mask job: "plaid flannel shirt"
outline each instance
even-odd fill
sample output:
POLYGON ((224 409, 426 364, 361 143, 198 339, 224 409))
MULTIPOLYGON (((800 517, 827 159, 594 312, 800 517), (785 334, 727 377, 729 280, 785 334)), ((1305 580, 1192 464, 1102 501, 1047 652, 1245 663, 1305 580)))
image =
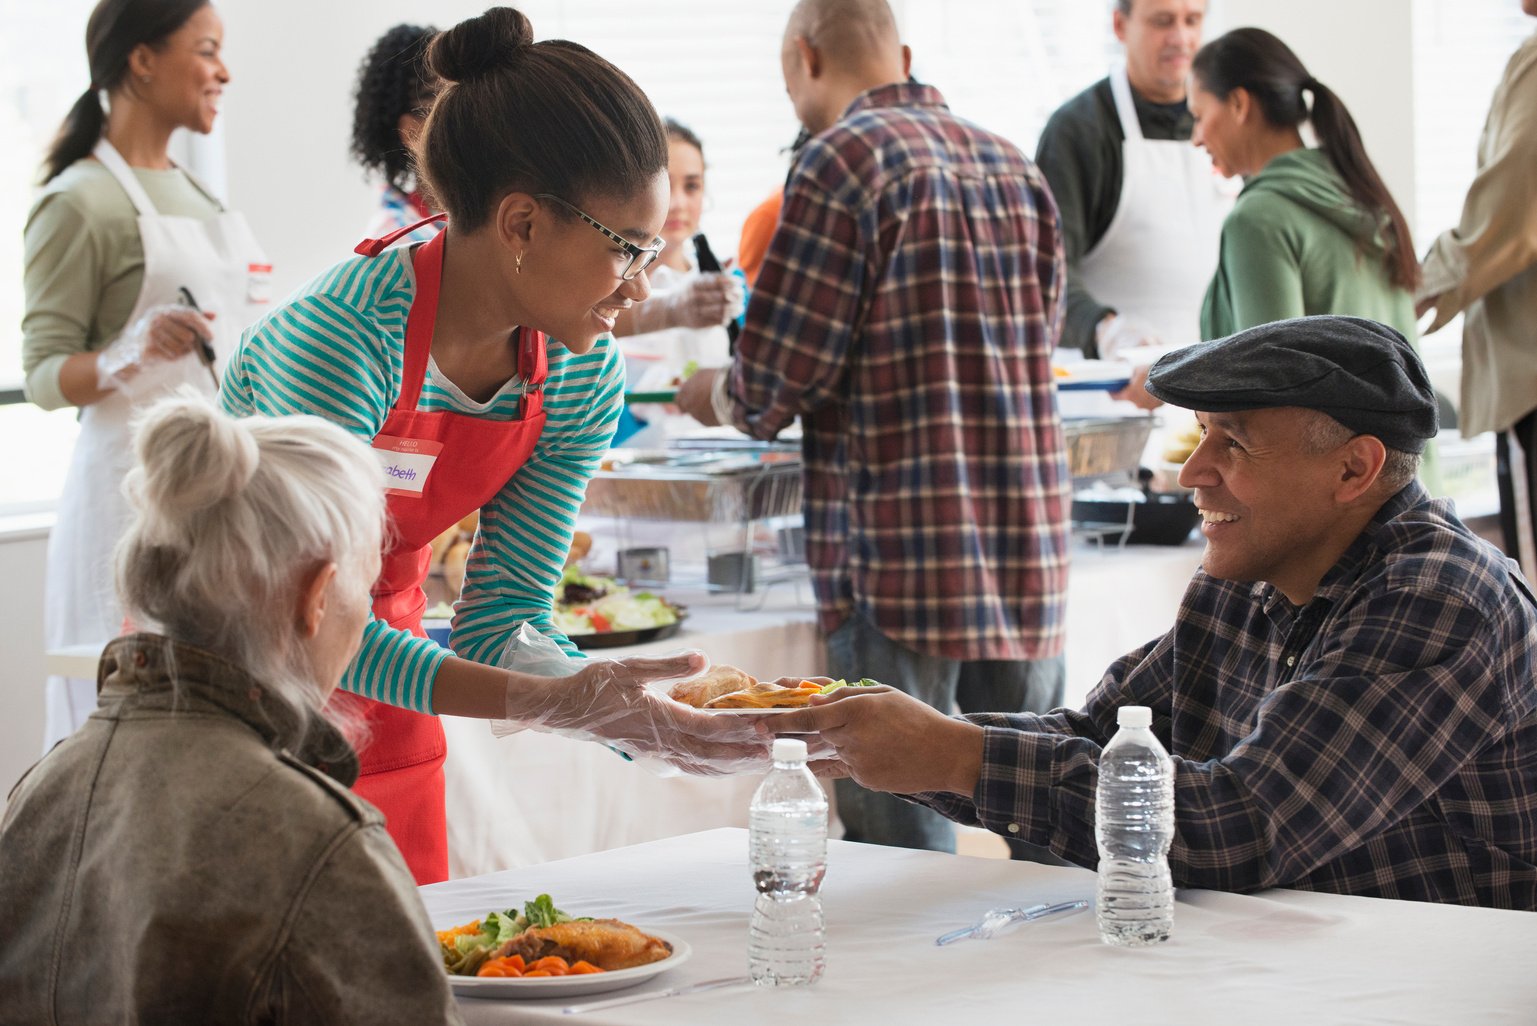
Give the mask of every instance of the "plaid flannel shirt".
POLYGON ((1175 837, 1168 860, 1178 885, 1240 891, 1279 886, 1351 894, 1537 910, 1537 690, 1533 653, 1537 637, 1532 595, 1513 562, 1470 534, 1445 501, 1432 501, 1416 482, 1391 499, 1299 610, 1270 585, 1227 582, 1196 572, 1171 633, 1113 663, 1080 712, 1061 710, 1041 716, 984 714, 967 717, 985 727, 984 769, 972 800, 946 793, 914 797, 946 815, 1041 844, 1084 866, 1096 864, 1094 803, 1099 752, 1114 734, 1117 708, 1135 703, 1153 708, 1154 731, 1174 757, 1175 837))
POLYGON ((780 223, 752 294, 728 387, 738 427, 766 439, 802 417, 807 551, 824 631, 831 631, 858 609, 885 635, 922 653, 953 659, 1036 659, 1062 652, 1068 540, 1068 477, 1049 357, 1060 329, 1064 266, 1057 211, 1038 169, 1008 142, 951 115, 936 89, 905 83, 872 89, 858 97, 836 124, 805 145, 787 183, 780 223))

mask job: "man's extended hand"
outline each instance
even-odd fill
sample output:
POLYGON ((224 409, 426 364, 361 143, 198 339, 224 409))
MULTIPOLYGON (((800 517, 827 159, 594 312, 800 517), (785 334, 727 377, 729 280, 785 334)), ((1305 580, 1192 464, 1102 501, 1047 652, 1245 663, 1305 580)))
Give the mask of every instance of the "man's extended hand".
POLYGON ((724 368, 706 368, 699 370, 682 382, 676 392, 675 403, 685 413, 693 417, 705 426, 715 426, 721 423, 715 411, 713 400, 713 393, 716 376, 727 372, 724 368))
POLYGON ((813 697, 811 707, 766 718, 761 729, 773 733, 814 733, 834 749, 835 757, 813 763, 813 767, 821 776, 848 776, 867 789, 902 794, 941 790, 971 796, 980 776, 984 729, 964 720, 949 717, 903 692, 884 687, 842 687, 829 695, 813 697))

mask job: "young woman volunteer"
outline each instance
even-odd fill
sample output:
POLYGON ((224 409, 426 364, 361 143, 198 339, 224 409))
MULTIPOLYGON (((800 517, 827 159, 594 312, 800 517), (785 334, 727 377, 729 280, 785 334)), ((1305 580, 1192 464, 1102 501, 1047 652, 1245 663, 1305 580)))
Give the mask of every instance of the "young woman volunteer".
POLYGON ((500 718, 602 738, 629 752, 658 752, 689 769, 709 768, 765 752, 754 733, 657 697, 643 683, 693 666, 688 657, 592 664, 570 678, 550 679, 510 674, 509 640, 528 623, 576 653, 551 623, 551 596, 566 557, 576 513, 618 418, 623 369, 609 333, 619 312, 645 299, 668 203, 665 135, 649 100, 627 76, 588 49, 567 41, 534 42, 529 20, 513 9, 497 7, 438 36, 429 49, 429 67, 445 85, 423 128, 418 170, 447 213, 448 229, 421 246, 389 248, 390 237, 363 242, 360 254, 315 279, 249 331, 230 373, 223 401, 233 413, 316 413, 369 440, 386 468, 393 533, 374 592, 374 615, 342 685, 364 708, 371 731, 356 790, 383 810, 396 841, 419 883, 445 879, 447 868, 443 775, 444 735, 433 713, 500 718), (452 657, 422 636, 423 585, 433 537, 477 508, 481 515, 452 629, 452 657))
MULTIPOLYGON (((260 312, 271 270, 245 221, 171 160, 169 138, 178 127, 205 134, 212 129, 229 75, 221 56, 223 22, 206 0, 100 0, 89 18, 85 41, 92 81, 68 115, 46 159, 44 189, 27 220, 24 247, 23 361, 28 398, 45 409, 80 407, 80 431, 50 538, 45 603, 45 643, 49 649, 104 642, 118 634, 124 621, 110 578, 111 554, 130 517, 120 489, 130 456, 128 422, 135 407, 184 383, 210 393, 244 326, 260 312)), ((46 748, 73 731, 95 706, 96 682, 53 678, 48 683, 46 748)))

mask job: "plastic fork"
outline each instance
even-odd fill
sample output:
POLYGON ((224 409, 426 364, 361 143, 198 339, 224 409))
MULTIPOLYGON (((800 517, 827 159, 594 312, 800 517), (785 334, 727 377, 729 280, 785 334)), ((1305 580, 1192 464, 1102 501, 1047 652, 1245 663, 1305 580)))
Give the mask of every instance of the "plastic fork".
POLYGON ((935 939, 936 946, 943 946, 965 939, 985 940, 1007 931, 1023 923, 1054 915, 1076 912, 1088 907, 1090 903, 1086 898, 1049 905, 1040 904, 1026 908, 1000 908, 988 910, 977 924, 948 932, 935 939))

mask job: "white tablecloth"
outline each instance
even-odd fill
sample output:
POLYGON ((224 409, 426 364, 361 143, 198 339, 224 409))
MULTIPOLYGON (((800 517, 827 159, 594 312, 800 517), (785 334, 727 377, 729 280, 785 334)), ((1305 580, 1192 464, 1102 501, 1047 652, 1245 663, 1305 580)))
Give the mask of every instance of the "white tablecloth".
MULTIPOLYGON (((537 863, 718 826, 746 826, 747 806, 759 780, 754 776, 707 778, 680 775, 661 777, 651 770, 628 762, 602 745, 531 732, 496 739, 485 721, 443 717, 449 753, 446 765, 451 876, 459 877, 537 863)), ((690 608, 685 630, 674 638, 639 646, 592 651, 592 656, 613 658, 699 648, 714 662, 728 662, 754 674, 771 678, 786 673, 820 674, 826 664, 812 608, 797 601, 793 587, 775 586, 764 595, 762 609, 738 611, 735 595, 668 592, 690 608)))
MULTIPOLYGON (((1537 914, 1283 891, 1246 896, 1207 891, 1180 892, 1172 939, 1152 949, 1114 949, 1100 943, 1092 913, 1034 923, 991 941, 934 947, 937 934, 975 920, 984 909, 1094 896, 1094 876, 1089 871, 831 842, 823 899, 828 928, 828 969, 811 989, 779 991, 742 986, 563 1018, 562 1002, 460 1001, 468 1023, 705 1024, 960 1024, 990 1026, 1016 1023, 1247 1024, 1349 1023, 1458 1024, 1532 1023, 1537 1016, 1537 977, 1529 965, 1537 931, 1537 914)), ((691 961, 641 986, 645 990, 744 974, 748 916, 754 895, 746 865, 746 832, 729 828, 421 889, 432 921, 440 930, 547 892, 572 915, 613 916, 678 935, 694 949, 691 961)))

